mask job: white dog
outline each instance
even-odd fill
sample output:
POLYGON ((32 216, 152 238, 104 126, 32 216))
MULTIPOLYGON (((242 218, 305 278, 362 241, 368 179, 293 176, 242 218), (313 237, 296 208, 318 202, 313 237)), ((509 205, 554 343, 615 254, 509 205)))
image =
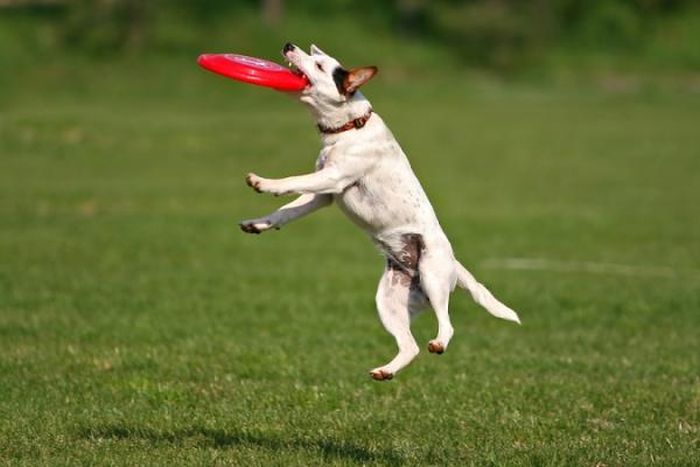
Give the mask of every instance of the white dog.
POLYGON ((518 314, 499 301, 455 259, 451 246, 437 219, 433 209, 398 142, 358 89, 376 74, 377 67, 364 67, 347 70, 313 44, 309 54, 289 43, 283 47, 283 55, 297 71, 308 78, 309 84, 299 95, 300 101, 307 105, 316 121, 321 134, 322 146, 314 173, 277 179, 264 178, 252 173, 246 177, 246 183, 257 191, 276 195, 301 194, 298 198, 267 216, 240 222, 242 230, 249 233, 259 233, 285 225, 335 201, 348 217, 368 233, 387 258, 386 267, 378 287, 376 302, 381 322, 397 341, 398 354, 387 364, 369 371, 375 380, 387 380, 412 361, 420 350, 410 330, 411 317, 429 305, 436 313, 439 328, 436 338, 427 343, 429 352, 440 354, 446 350, 453 333, 448 311, 449 296, 456 285, 470 292, 474 300, 494 316, 519 323, 518 314))

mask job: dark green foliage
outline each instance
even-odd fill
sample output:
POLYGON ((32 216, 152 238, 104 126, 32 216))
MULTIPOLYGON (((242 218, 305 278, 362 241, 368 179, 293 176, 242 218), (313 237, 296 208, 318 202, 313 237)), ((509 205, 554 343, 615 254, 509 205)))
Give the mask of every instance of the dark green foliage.
POLYGON ((551 25, 546 12, 537 16, 532 12, 526 13, 509 7, 503 2, 465 2, 457 4, 435 7, 432 16, 434 29, 458 54, 465 62, 483 66, 505 69, 520 67, 532 61, 538 47, 551 40, 551 25))
POLYGON ((590 8, 580 20, 577 26, 579 35, 583 41, 599 48, 616 47, 623 47, 627 48, 644 46, 644 17, 634 10, 629 4, 619 1, 611 1, 596 4, 594 8, 590 8))
POLYGON ((125 49, 140 49, 148 43, 146 35, 149 31, 152 20, 152 3, 135 0, 101 1, 85 0, 73 0, 56 12, 56 19, 59 25, 58 33, 62 42, 68 46, 77 47, 96 53, 112 53, 125 49))
MULTIPOLYGON (((261 39, 253 30, 265 30, 262 40, 277 39, 282 31, 293 32, 289 25, 304 22, 306 31, 322 42, 330 34, 343 36, 347 41, 364 42, 364 36, 348 36, 341 25, 348 22, 361 23, 365 29, 409 40, 426 42, 449 51, 460 63, 510 72, 544 64, 562 48, 578 55, 583 51, 591 55, 606 53, 637 57, 639 61, 649 61, 649 55, 661 53, 655 45, 664 37, 688 34, 673 28, 680 18, 700 16, 693 1, 629 0, 473 0, 468 1, 440 0, 401 0, 382 2, 363 0, 307 0, 303 2, 286 1, 279 24, 265 22, 260 1, 194 0, 113 0, 107 1, 73 0, 39 8, 28 1, 26 8, 4 9, 14 15, 24 14, 48 20, 47 28, 57 44, 99 56, 150 51, 190 51, 208 47, 218 39, 227 38, 231 44, 257 43, 261 39)), ((698 60, 697 51, 689 61, 684 50, 675 55, 676 66, 683 67, 698 60)), ((680 47, 667 40, 663 47, 680 47)))

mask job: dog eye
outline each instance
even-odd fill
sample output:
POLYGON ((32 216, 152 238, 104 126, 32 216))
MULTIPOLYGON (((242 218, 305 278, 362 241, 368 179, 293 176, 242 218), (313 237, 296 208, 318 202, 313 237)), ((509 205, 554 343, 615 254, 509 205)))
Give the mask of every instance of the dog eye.
POLYGON ((320 63, 316 63, 316 67, 319 71, 323 72, 324 70, 321 64, 320 63))

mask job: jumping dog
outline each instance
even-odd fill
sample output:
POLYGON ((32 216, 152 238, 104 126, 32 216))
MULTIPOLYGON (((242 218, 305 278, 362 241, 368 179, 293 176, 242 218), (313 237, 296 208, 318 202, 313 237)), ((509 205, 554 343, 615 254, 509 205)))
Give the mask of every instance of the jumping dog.
POLYGON ((376 75, 377 70, 375 66, 346 69, 334 58, 312 45, 309 54, 289 42, 282 49, 283 56, 297 72, 307 77, 309 84, 299 94, 299 100, 309 108, 321 135, 322 147, 313 173, 276 179, 263 178, 253 173, 247 174, 246 183, 258 192, 277 195, 300 194, 298 198, 266 216, 242 221, 239 225, 244 232, 257 234, 280 227, 335 202, 352 221, 367 232, 386 258, 386 265, 376 293, 376 303, 381 321, 398 345, 398 353, 389 363, 371 370, 370 375, 377 380, 388 380, 413 360, 420 350, 409 328, 412 317, 428 306, 434 310, 438 323, 437 336, 428 343, 428 350, 439 355, 445 351, 454 332, 448 312, 449 296, 456 286, 469 291, 474 300, 494 316, 519 323, 519 315, 494 297, 454 256, 450 242, 441 227, 434 211, 406 156, 385 123, 358 89, 376 75))

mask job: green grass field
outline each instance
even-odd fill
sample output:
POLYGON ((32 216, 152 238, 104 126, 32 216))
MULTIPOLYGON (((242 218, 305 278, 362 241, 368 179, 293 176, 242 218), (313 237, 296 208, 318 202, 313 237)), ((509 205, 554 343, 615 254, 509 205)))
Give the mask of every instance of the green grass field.
MULTIPOLYGON (((237 230, 237 220, 267 213, 284 200, 253 193, 242 181, 246 172, 278 176, 312 169, 318 145, 314 128, 302 106, 274 92, 238 85, 196 70, 193 60, 134 66, 132 62, 96 64, 90 71, 69 62, 2 78, 0 108, 0 464, 259 465, 696 465, 700 460, 700 137, 700 97, 658 90, 611 94, 589 88, 547 89, 520 84, 494 84, 457 75, 409 79, 387 71, 366 92, 407 151, 461 260, 500 298, 520 312, 523 327, 491 318, 462 292, 452 295, 451 312, 456 333, 448 352, 439 357, 425 352, 391 383, 376 383, 366 372, 394 356, 395 344, 377 320, 373 296, 384 262, 364 235, 333 207, 268 235, 248 236, 237 230)), ((423 347, 435 334, 435 318, 428 312, 414 321, 414 333, 423 347)))

